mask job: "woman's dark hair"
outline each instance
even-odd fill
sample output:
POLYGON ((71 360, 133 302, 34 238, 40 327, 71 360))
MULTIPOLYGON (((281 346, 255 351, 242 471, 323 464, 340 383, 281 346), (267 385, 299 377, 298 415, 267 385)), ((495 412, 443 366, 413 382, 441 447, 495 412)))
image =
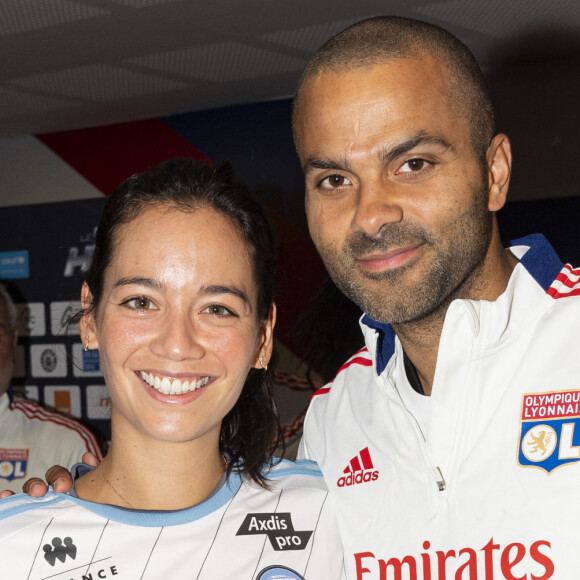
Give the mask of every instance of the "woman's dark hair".
MULTIPOLYGON (((208 166, 191 159, 173 159, 162 163, 152 170, 131 176, 116 189, 107 201, 97 230, 94 254, 85 280, 92 295, 92 304, 81 314, 88 314, 98 309, 102 297, 104 274, 111 262, 119 237, 119 229, 150 208, 162 206, 186 212, 209 208, 226 217, 235 225, 248 246, 253 265, 253 274, 258 288, 257 315, 260 321, 267 320, 273 300, 273 272, 277 248, 276 239, 262 206, 253 199, 245 185, 234 182, 231 165, 208 166)), ((228 459, 228 473, 233 470, 246 475, 261 485, 266 483, 261 470, 264 465, 272 461, 271 450, 282 443, 281 429, 273 396, 273 359, 266 370, 251 368, 238 401, 223 420, 220 435, 220 450, 228 459)))

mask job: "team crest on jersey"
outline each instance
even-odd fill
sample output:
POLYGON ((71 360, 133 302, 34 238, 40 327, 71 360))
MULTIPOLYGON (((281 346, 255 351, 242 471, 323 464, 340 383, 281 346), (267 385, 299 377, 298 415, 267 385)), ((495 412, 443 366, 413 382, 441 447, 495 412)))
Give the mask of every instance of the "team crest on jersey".
POLYGON ((527 467, 536 467, 544 470, 549 473, 556 468, 569 463, 580 461, 580 391, 576 390, 541 393, 524 394, 522 402, 521 427, 518 460, 521 465, 527 467))
POLYGON ((29 453, 29 449, 10 449, 0 448, 0 477, 10 481, 16 478, 21 478, 26 476, 27 462, 29 453))
POLYGON ((273 565, 275 566, 270 566, 260 571, 256 577, 256 580, 304 580, 303 576, 285 566, 273 565))

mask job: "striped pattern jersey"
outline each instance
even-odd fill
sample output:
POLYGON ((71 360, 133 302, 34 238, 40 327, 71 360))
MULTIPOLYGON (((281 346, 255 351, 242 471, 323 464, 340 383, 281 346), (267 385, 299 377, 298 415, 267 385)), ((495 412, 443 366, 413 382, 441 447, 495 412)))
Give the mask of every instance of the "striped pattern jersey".
POLYGON ((0 559, 3 571, 12 580, 82 580, 108 578, 119 580, 176 580, 183 579, 216 580, 222 579, 257 580, 343 579, 342 553, 333 511, 323 479, 315 464, 308 461, 294 463, 282 461, 267 474, 271 489, 266 490, 233 474, 205 501, 189 509, 167 512, 154 512, 131 510, 87 502, 74 497, 50 492, 39 500, 20 493, 0 503, 0 559))

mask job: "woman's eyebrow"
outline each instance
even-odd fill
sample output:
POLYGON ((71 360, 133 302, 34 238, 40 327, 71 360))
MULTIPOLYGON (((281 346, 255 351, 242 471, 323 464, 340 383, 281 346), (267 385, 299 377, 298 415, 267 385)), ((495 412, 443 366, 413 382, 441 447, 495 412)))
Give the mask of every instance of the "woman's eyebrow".
POLYGON ((166 287, 161 282, 155 279, 140 277, 123 277, 116 281, 113 286, 115 288, 128 285, 137 285, 158 290, 162 290, 166 287))
POLYGON ((207 296, 222 294, 228 294, 233 295, 239 298, 244 301, 247 305, 251 305, 249 300, 245 292, 235 286, 229 285, 203 285, 200 289, 200 294, 207 296))

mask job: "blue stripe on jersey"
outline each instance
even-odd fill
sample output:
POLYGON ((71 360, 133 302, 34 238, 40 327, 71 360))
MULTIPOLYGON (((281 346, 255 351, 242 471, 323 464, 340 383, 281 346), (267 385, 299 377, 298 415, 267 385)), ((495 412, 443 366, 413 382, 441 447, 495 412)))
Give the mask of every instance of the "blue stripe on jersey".
POLYGON ((86 509, 113 521, 131 525, 147 527, 158 527, 179 525, 198 520, 216 511, 229 502, 238 491, 241 485, 241 478, 237 473, 232 473, 228 480, 224 480, 223 484, 216 489, 207 499, 195 506, 181 510, 171 511, 158 511, 132 510, 106 504, 99 504, 87 501, 71 496, 63 496, 71 501, 80 505, 86 509))
POLYGON ((50 489, 45 496, 38 498, 31 497, 24 493, 19 493, 4 499, 0 500, 0 521, 7 518, 32 510, 36 510, 40 507, 49 506, 53 506, 66 500, 66 496, 60 495, 55 493, 50 489))
POLYGON ((545 237, 540 234, 533 234, 522 238, 511 241, 507 247, 518 246, 528 246, 529 249, 520 260, 522 264, 530 274, 543 289, 546 292, 562 269, 564 264, 559 258, 555 251, 545 237))
POLYGON ((300 459, 295 461, 283 460, 278 463, 272 470, 265 473, 266 477, 269 479, 273 479, 287 476, 288 475, 307 475, 317 477, 323 477, 321 472, 318 467, 317 463, 308 459, 300 459))

